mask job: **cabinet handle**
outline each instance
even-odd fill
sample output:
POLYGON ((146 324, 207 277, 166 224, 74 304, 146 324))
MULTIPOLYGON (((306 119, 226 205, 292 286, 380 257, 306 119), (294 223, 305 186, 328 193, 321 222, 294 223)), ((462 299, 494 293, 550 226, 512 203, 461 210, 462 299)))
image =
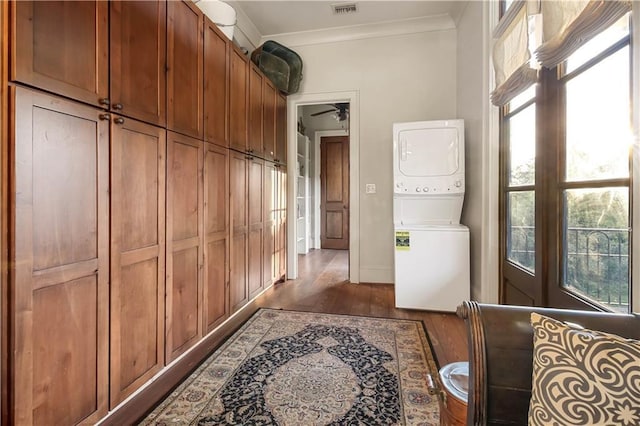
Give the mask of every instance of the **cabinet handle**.
POLYGON ((253 153, 254 151, 254 150, 250 148, 249 150, 248 148, 248 152, 250 153, 253 153))
POLYGON ((114 119, 114 123, 117 124, 124 124, 125 121, 124 118, 120 117, 118 117, 114 119))
POLYGON ((107 98, 100 98, 99 100, 99 104, 102 105, 109 106, 110 104, 110 100, 107 98))
POLYGON ((253 160, 255 158, 252 156, 245 156, 245 159, 249 160, 253 160))
POLYGON ((104 113, 100 114, 99 115, 99 119, 102 120, 109 120, 110 118, 110 114, 104 113))
POLYGON ((113 109, 116 110, 121 110, 123 109, 123 105, 119 103, 115 103, 113 106, 113 109))

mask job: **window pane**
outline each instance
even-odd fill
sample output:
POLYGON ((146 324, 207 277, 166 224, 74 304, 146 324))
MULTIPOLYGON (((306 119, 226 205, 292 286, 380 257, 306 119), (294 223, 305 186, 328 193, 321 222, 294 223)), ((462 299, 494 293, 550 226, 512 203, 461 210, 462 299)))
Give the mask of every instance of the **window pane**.
POLYGON ((629 302, 629 192, 628 188, 601 188, 590 189, 566 190, 564 194, 565 216, 563 228, 564 242, 562 286, 615 311, 628 312, 629 302))
POLYGON ((632 133, 630 124, 629 57, 629 47, 627 46, 566 83, 567 104, 566 141, 566 180, 573 181, 612 178, 625 178, 629 176, 629 151, 632 141, 632 133))
POLYGON ((535 271, 535 231, 534 212, 535 210, 534 191, 524 191, 520 192, 510 192, 507 196, 507 230, 506 234, 507 256, 508 260, 525 268, 531 271, 535 271))
POLYGON ((509 119, 509 183, 511 186, 520 185, 533 185, 535 181, 535 104, 532 105, 517 113, 509 119))
POLYGON ((530 100, 535 97, 536 93, 536 85, 532 85, 516 96, 509 102, 508 107, 509 111, 513 111, 530 100))
POLYGON ((565 68, 566 73, 570 73, 611 46, 625 37, 629 34, 629 15, 627 14, 609 28, 599 34, 576 51, 569 57, 565 68))

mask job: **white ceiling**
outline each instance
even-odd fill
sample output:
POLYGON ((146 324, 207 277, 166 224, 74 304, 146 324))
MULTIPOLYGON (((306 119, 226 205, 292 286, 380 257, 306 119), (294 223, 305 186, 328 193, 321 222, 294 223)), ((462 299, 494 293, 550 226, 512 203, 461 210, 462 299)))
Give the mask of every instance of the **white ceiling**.
POLYGON ((380 1, 376 0, 356 1, 358 12, 344 15, 335 15, 330 5, 335 4, 352 3, 348 1, 320 1, 316 0, 290 1, 282 0, 278 1, 270 0, 254 1, 242 0, 228 1, 234 8, 240 8, 252 22, 262 36, 300 32, 387 22, 415 18, 448 15, 456 23, 467 1, 456 0, 446 1, 425 0, 419 1, 380 1))

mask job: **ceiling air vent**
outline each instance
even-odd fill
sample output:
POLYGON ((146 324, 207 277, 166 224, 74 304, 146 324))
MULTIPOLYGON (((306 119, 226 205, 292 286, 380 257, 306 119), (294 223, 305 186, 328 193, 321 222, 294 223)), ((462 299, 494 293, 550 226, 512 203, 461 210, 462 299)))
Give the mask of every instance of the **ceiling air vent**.
POLYGON ((338 4, 332 4, 331 6, 333 10, 333 13, 339 15, 343 15, 357 12, 357 8, 356 3, 342 3, 338 4))

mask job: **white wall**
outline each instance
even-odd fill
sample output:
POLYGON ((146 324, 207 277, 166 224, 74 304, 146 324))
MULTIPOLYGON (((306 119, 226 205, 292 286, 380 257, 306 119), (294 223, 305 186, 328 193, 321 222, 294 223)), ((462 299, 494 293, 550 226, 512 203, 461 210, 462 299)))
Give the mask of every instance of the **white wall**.
POLYGON ((487 302, 497 303, 498 299, 498 153, 496 114, 495 108, 489 105, 488 97, 491 79, 489 73, 489 8, 487 2, 469 1, 458 22, 457 77, 457 117, 465 119, 466 165, 466 187, 465 200, 461 222, 470 227, 471 249, 471 299, 487 302))
POLYGON ((456 29, 446 29, 412 34, 298 46, 293 49, 302 57, 304 65, 300 94, 346 91, 357 91, 359 95, 360 139, 359 163, 360 167, 360 229, 360 282, 393 283, 392 182, 392 122, 447 119, 456 117, 456 29), (376 183, 377 194, 363 194, 366 183, 376 183))

